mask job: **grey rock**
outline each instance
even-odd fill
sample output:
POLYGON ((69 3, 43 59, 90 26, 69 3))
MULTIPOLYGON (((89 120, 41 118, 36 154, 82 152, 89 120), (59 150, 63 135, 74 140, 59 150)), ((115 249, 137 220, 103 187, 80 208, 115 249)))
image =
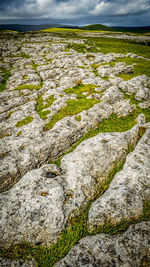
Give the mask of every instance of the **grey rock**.
POLYGON ((149 257, 150 247, 149 243, 150 229, 150 222, 142 222, 135 225, 130 226, 128 230, 124 233, 120 235, 116 235, 114 236, 106 234, 101 234, 94 236, 87 237, 80 240, 78 244, 74 246, 65 258, 55 265, 55 267, 64 267, 68 266, 72 267, 85 266, 90 267, 101 266, 105 267, 109 266, 114 267, 112 266, 123 267, 138 267, 142 266, 142 264, 144 257, 149 257))
POLYGON ((69 215, 76 210, 86 204, 89 200, 93 199, 97 192, 97 190, 101 183, 107 180, 109 174, 119 161, 121 161, 126 158, 127 151, 129 146, 135 146, 138 138, 139 127, 137 126, 132 129, 124 133, 101 133, 94 137, 83 142, 72 152, 62 158, 61 163, 61 168, 65 185, 66 195, 68 195, 65 205, 66 214, 69 215))
POLYGON ((24 261, 20 260, 9 260, 0 258, 0 266, 3 267, 34 267, 36 266, 33 260, 29 260, 29 259, 24 261))
POLYGON ((101 100, 109 103, 110 104, 114 104, 115 102, 123 99, 123 93, 121 93, 117 87, 113 86, 112 86, 108 88, 104 93, 101 99, 101 100))
POLYGON ((47 245, 51 244, 52 241, 56 241, 58 236, 63 228, 64 226, 64 214, 63 209, 64 195, 63 184, 59 178, 60 172, 58 168, 54 165, 46 165, 39 169, 29 172, 9 191, 0 195, 1 215, 1 220, 0 224, 1 232, 1 246, 8 246, 16 243, 29 242, 34 244, 37 243, 44 243, 47 245))
POLYGON ((128 155, 122 171, 118 172, 115 176, 108 189, 104 194, 93 203, 90 209, 89 214, 88 221, 90 229, 97 225, 103 225, 106 221, 110 221, 114 223, 119 222, 123 219, 129 219, 138 217, 142 214, 143 210, 143 201, 149 199, 150 189, 150 141, 150 128, 146 132, 133 151, 128 155))
POLYGON ((118 115, 116 116, 119 117, 124 117, 126 116, 134 110, 136 109, 136 105, 130 105, 130 100, 120 100, 122 101, 117 101, 116 104, 115 102, 113 106, 114 110, 114 114, 118 115))
POLYGON ((130 94, 135 94, 135 99, 139 101, 148 100, 150 96, 150 88, 149 90, 150 82, 150 78, 148 76, 144 75, 139 75, 141 76, 137 76, 132 79, 128 81, 121 82, 118 87, 127 93, 130 94))
POLYGON ((110 65, 105 65, 101 66, 96 70, 98 70, 98 74, 102 76, 102 77, 109 76, 113 78, 114 77, 122 73, 126 74, 134 72, 133 71, 133 66, 131 65, 125 65, 127 64, 123 62, 120 62, 116 63, 114 67, 110 67, 110 65))

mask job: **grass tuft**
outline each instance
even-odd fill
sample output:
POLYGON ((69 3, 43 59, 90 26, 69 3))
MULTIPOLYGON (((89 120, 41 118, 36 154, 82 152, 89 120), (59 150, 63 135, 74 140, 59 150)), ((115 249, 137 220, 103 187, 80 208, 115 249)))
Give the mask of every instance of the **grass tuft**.
POLYGON ((26 84, 28 85, 22 84, 24 85, 20 85, 13 90, 23 90, 27 89, 32 91, 33 90, 40 90, 41 89, 41 85, 36 85, 26 84))
POLYGON ((47 119, 47 115, 50 114, 50 110, 43 110, 49 108, 56 99, 55 100, 54 95, 52 95, 47 99, 45 100, 46 104, 44 104, 43 98, 42 96, 38 97, 36 101, 37 101, 37 104, 36 109, 38 113, 42 119, 47 119))
POLYGON ((11 74, 10 70, 3 70, 2 72, 3 80, 0 84, 0 92, 4 91, 6 89, 6 85, 7 81, 11 75, 11 74))
POLYGON ((31 116, 29 116, 25 118, 20 121, 17 122, 16 127, 20 127, 25 125, 28 124, 33 121, 33 117, 31 116))
POLYGON ((68 94, 76 94, 78 99, 82 99, 87 97, 87 95, 91 95, 91 94, 96 93, 95 88, 98 86, 91 84, 83 84, 79 81, 77 85, 72 88, 66 89, 64 92, 68 94), (83 95, 84 91, 85 92, 89 93, 86 95, 83 95))
POLYGON ((79 115, 74 118, 79 122, 82 120, 81 116, 79 115))
POLYGON ((96 100, 97 99, 88 99, 82 98, 84 99, 72 100, 68 100, 67 102, 67 106, 63 107, 62 109, 52 116, 52 117, 49 123, 45 124, 44 128, 42 129, 46 130, 49 130, 60 120, 67 116, 72 116, 77 114, 84 110, 88 110, 89 108, 93 106, 100 101, 96 100))

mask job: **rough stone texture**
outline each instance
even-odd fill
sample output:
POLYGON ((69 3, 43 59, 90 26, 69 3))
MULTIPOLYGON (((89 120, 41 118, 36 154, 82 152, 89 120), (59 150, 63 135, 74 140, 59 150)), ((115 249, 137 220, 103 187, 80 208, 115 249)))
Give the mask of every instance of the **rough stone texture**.
POLYGON ((15 243, 24 242, 36 243, 45 242, 46 245, 54 239, 56 239, 58 235, 64 226, 64 216, 63 209, 64 195, 63 186, 59 177, 60 173, 58 169, 55 165, 45 165, 40 169, 34 170, 26 174, 11 190, 4 193, 0 195, 1 201, 1 232, 0 238, 1 240, 1 246, 10 245, 15 243))
POLYGON ((135 146, 139 137, 139 126, 135 126, 129 131, 122 133, 101 133, 94 137, 84 141, 72 152, 62 158, 60 170, 56 165, 50 164, 45 165, 38 169, 32 170, 22 177, 22 178, 13 188, 6 192, 0 194, 1 219, 0 224, 0 230, 1 246, 7 246, 21 242, 43 243, 48 245, 57 240, 60 233, 64 228, 66 221, 73 212, 78 212, 79 209, 87 204, 96 194, 98 185, 107 179, 110 172, 119 162, 126 158, 127 151, 130 146, 135 146))
POLYGON ((135 99, 139 101, 148 100, 150 97, 150 79, 149 77, 145 75, 140 75, 142 76, 137 76, 132 79, 128 81, 124 81, 119 84, 119 88, 126 92, 126 93, 131 94, 135 94, 135 99))
MULTIPOLYGON (((67 43, 63 43, 66 39, 58 37, 48 33, 40 33, 35 34, 27 33, 18 38, 12 38, 8 40, 8 36, 4 34, 1 39, 0 49, 2 54, 0 68, 0 76, 3 80, 3 70, 10 69, 11 74, 6 84, 6 89, 0 95, 0 134, 1 140, 0 151, 0 180, 1 178, 0 192, 8 190, 27 172, 61 156, 69 149, 71 145, 77 141, 86 133, 97 126, 104 119, 109 117, 113 112, 118 116, 125 116, 135 108, 123 99, 123 95, 118 88, 124 81, 116 76, 121 73, 128 73, 132 71, 133 66, 128 66, 122 62, 117 63, 111 68, 109 63, 113 62, 119 57, 123 59, 126 55, 120 54, 110 53, 106 55, 102 53, 88 53, 88 47, 83 39, 67 39, 67 43), (68 116, 57 122, 55 126, 49 131, 44 131, 45 124, 49 122, 56 113, 66 106, 68 100, 77 100, 76 94, 66 94, 64 90, 74 86, 80 82, 84 84, 94 84, 96 93, 87 93, 87 99, 96 99, 102 102, 87 110, 80 111, 81 121, 77 122, 74 116, 68 116), (37 111, 37 99, 43 97, 43 105, 46 104, 50 96, 54 96, 54 102, 47 107, 43 108, 43 112, 48 112, 47 118, 42 119, 37 111), (92 64, 100 64, 102 63, 108 63, 108 65, 104 65, 98 68, 98 71, 102 70, 108 72, 110 78, 107 82, 99 76, 95 76, 92 64), (87 50, 85 54, 79 53, 72 49, 68 52, 66 51, 69 43, 84 44, 87 50), (34 117, 31 123, 20 127, 16 127, 17 122, 30 116, 34 117), (15 90, 19 86, 25 86, 19 90, 15 90), (31 85, 39 86, 34 90, 31 85)), ((143 84, 142 91, 137 92, 137 99, 147 100, 149 93, 149 78, 145 76, 139 76, 143 78, 136 78, 143 84)), ((127 57, 136 57, 131 52, 127 57)), ((132 83, 139 87, 136 79, 132 83)), ((147 108, 149 104, 139 103, 147 108)), ((125 81, 125 87, 129 84, 125 81)))
POLYGON ((94 236, 92 236, 81 239, 77 245, 73 247, 66 257, 61 261, 54 266, 57 267, 63 267, 69 266, 76 267, 81 266, 81 267, 85 266, 89 267, 104 266, 102 267, 114 266, 121 267, 119 266, 128 267, 141 267, 144 259, 144 257, 149 257, 150 247, 149 241, 150 233, 150 222, 142 222, 135 225, 130 226, 128 230, 124 233, 120 235, 113 236, 105 234, 101 234, 94 236))
POLYGON ((108 102, 110 104, 114 104, 115 102, 123 99, 123 95, 119 90, 117 87, 113 86, 112 86, 108 88, 103 95, 101 99, 104 101, 108 102))
POLYGON ((130 100, 124 100, 120 101, 116 101, 118 102, 114 103, 113 107, 114 109, 114 114, 118 115, 116 116, 119 117, 124 117, 128 115, 130 113, 135 109, 136 109, 136 105, 130 105, 130 100))
POLYGON ((108 76, 112 77, 112 78, 122 73, 126 74, 134 72, 133 71, 133 66, 131 65, 126 65, 126 63, 121 62, 121 63, 119 62, 117 63, 116 63, 114 67, 110 67, 110 65, 105 65, 101 66, 96 70, 98 70, 98 74, 103 77, 108 76))
POLYGON ((110 221, 114 223, 119 222, 123 219, 129 219, 138 217, 142 214, 143 210, 143 200, 148 200, 150 195, 150 133, 150 129, 148 129, 144 135, 137 145, 133 152, 128 155, 122 171, 116 174, 107 191, 98 199, 93 203, 90 209, 89 214, 88 221, 90 229, 97 225, 103 225, 106 221, 110 221))
MULTIPOLYGON (((56 123, 56 125, 50 131, 44 132, 40 126, 44 126, 44 122, 39 117, 39 115, 34 112, 35 119, 32 122, 17 129, 17 132, 22 131, 24 132, 19 136, 17 136, 15 124, 11 120, 11 129, 7 128, 5 129, 7 123, 2 123, 3 127, 1 128, 3 129, 2 136, 5 132, 9 135, 1 139, 1 159, 2 163, 0 167, 1 169, 0 175, 1 177, 1 191, 7 190, 11 187, 17 182, 19 178, 23 176, 27 171, 37 167, 44 163, 61 155, 74 143, 78 140, 89 130, 94 127, 104 119, 109 117, 109 116, 113 111, 112 107, 108 104, 104 103, 99 103, 94 106, 87 111, 84 111, 79 114, 82 118, 80 123, 75 120, 75 116, 70 117, 66 117, 56 123)), ((14 122, 16 121, 16 117, 20 115, 20 120, 23 113, 19 111, 14 113, 10 116, 14 116, 14 122)), ((26 110, 30 111, 29 105, 26 105, 26 110)))
MULTIPOLYGON (((139 140, 139 133, 140 127, 147 127, 144 114, 139 114, 136 120, 138 125, 134 127, 129 131, 122 133, 103 133, 83 142, 71 153, 62 158, 60 168, 53 164, 47 164, 51 160, 56 160, 66 152, 75 143, 89 131, 98 127, 102 121, 114 113, 118 117, 123 117, 130 114, 137 107, 128 101, 121 90, 138 100, 140 108, 145 109, 149 108, 150 94, 150 78, 145 75, 138 76, 126 82, 117 76, 122 73, 133 75, 134 64, 128 66, 124 62, 126 57, 144 59, 132 53, 124 54, 117 54, 113 53, 103 54, 98 47, 98 53, 90 53, 90 47, 84 39, 62 38, 53 33, 35 33, 15 34, 1 33, 0 40, 0 80, 6 88, 0 94, 0 181, 0 197, 1 219, 0 246, 5 247, 21 242, 30 242, 34 244, 41 244, 48 245, 57 240, 69 217, 79 213, 80 209, 86 206, 89 200, 94 201, 98 186, 108 178, 110 172, 126 158, 129 146, 134 147, 139 140), (70 101, 77 101, 76 112, 70 111, 70 115, 60 116, 56 124, 50 129, 46 131, 46 125, 53 120, 54 116, 67 106, 70 101), (81 84, 95 85, 95 89, 86 90, 79 96, 74 91, 71 95, 65 90, 81 84), (79 53, 73 49, 69 49, 69 44, 84 44, 84 53, 79 53), (18 127, 18 122, 28 118, 33 119, 30 123, 18 127), (10 70, 10 76, 5 84, 5 73, 10 70), (90 108, 86 108, 87 103, 94 103, 90 108), (122 62, 114 63, 118 59, 122 58, 122 62), (85 105, 80 104, 84 98, 85 105)), ((93 204, 90 213, 95 204, 104 199, 104 206, 96 206, 93 214, 91 228, 94 224, 99 225, 111 214, 112 219, 120 222, 121 218, 140 215, 142 211, 142 201, 148 199, 149 189, 148 174, 149 170, 148 131, 139 143, 133 153, 128 156, 123 171, 118 174, 103 197, 93 204)), ((115 266, 136 266, 141 266, 143 254, 142 247, 147 251, 146 224, 140 224, 140 228, 129 231, 123 235, 114 237, 102 235, 97 243, 97 237, 87 238, 87 248, 91 246, 90 252, 83 252, 76 266, 115 266), (142 241, 144 245, 140 247, 142 241)), ((34 266, 33 260, 24 261, 11 261, 1 259, 0 266, 34 266)), ((116 38, 124 38, 137 40, 148 41, 149 37, 120 35, 116 34, 116 38)), ((74 261, 75 255, 69 263, 74 261)))
POLYGON ((101 133, 94 137, 81 143, 73 152, 63 157, 61 161, 61 167, 62 173, 64 177, 66 194, 68 197, 66 201, 65 208, 67 214, 75 210, 84 204, 87 204, 87 201, 91 199, 95 196, 97 190, 98 184, 104 182, 107 178, 112 169, 121 161, 125 159, 129 146, 135 146, 138 139, 139 128, 136 126, 131 130, 124 133, 101 133))
POLYGON ((3 267, 32 267, 36 266, 34 262, 31 260, 22 261, 22 260, 17 261, 13 260, 9 260, 0 258, 0 266, 3 267))
MULTIPOLYGON (((106 34, 108 33, 96 32, 84 32, 80 33, 79 31, 78 35, 85 37, 83 36, 90 37, 100 37, 111 38, 122 39, 134 41, 139 42, 144 42, 146 43, 150 41, 150 37, 149 36, 145 36, 133 35, 130 33, 126 33, 118 34, 118 32, 112 33, 106 34)), ((131 56, 132 55, 134 57, 138 57, 134 54, 130 53, 128 53, 127 56, 131 56)))

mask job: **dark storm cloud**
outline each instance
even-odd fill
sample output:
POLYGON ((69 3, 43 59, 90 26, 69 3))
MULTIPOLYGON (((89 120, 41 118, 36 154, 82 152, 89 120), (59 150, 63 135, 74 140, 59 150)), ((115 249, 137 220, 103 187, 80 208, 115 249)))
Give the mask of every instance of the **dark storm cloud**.
POLYGON ((13 7, 17 7, 20 6, 25 2, 22 0, 0 0, 0 10, 3 10, 1 9, 6 10, 10 10, 12 6, 13 7))
POLYGON ((127 0, 64 0, 0 0, 0 14, 1 20, 6 22, 11 19, 12 21, 21 20, 19 21, 34 20, 40 20, 42 21, 47 20, 55 22, 58 21, 61 23, 65 22, 77 24, 100 23, 104 23, 109 25, 116 24, 116 25, 121 23, 125 25, 146 25, 150 24, 149 18, 150 16, 150 0, 133 0, 135 1, 127 0))

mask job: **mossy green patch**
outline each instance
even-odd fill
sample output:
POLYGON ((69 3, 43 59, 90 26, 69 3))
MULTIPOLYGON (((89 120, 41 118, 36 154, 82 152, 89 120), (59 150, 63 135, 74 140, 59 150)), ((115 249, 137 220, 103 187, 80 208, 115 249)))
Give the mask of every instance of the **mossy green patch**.
POLYGON ((37 85, 27 84, 26 85, 24 84, 22 85, 20 85, 13 90, 23 90, 27 89, 32 91, 33 90, 40 90, 41 89, 41 85, 37 85))
POLYGON ((82 84, 77 85, 72 88, 66 89, 64 92, 68 94, 76 94, 78 99, 82 99, 87 97, 88 96, 83 94, 84 92, 88 92, 88 95, 95 93, 96 93, 95 88, 98 86, 91 84, 84 84, 80 83, 82 84))
POLYGON ((45 110, 43 111, 39 111, 38 113, 42 119, 47 119, 47 115, 51 113, 50 112, 49 110, 45 110))
POLYGON ((17 122, 16 127, 20 127, 25 125, 28 124, 33 121, 33 117, 31 116, 29 116, 25 118, 20 121, 17 122))
POLYGON ((4 138, 5 137, 11 136, 11 134, 7 132, 5 133, 0 135, 0 139, 4 138))
POLYGON ((2 72, 3 80, 0 84, 0 92, 4 91, 6 89, 6 85, 7 81, 11 75, 11 71, 9 70, 4 69, 2 72))
POLYGON ((96 77, 97 75, 98 77, 98 73, 97 68, 101 65, 99 64, 91 64, 92 69, 93 67, 93 71, 96 77))
POLYGON ((79 122, 82 120, 81 116, 79 115, 74 118, 79 122))
POLYGON ((87 67, 83 66, 77 66, 78 68, 85 69, 87 67))
POLYGON ((45 124, 44 128, 42 129, 46 130, 49 130, 60 120, 67 116, 72 116, 77 114, 84 110, 87 110, 94 105, 100 101, 93 99, 88 99, 82 98, 84 99, 72 100, 68 100, 67 102, 67 106, 64 107, 59 111, 55 114, 53 115, 49 123, 45 124))
POLYGON ((25 53, 21 53, 20 56, 24 58, 31 58, 31 56, 25 53))
POLYGON ((56 99, 55 100, 54 95, 52 95, 47 99, 45 100, 46 104, 44 104, 43 98, 42 96, 38 97, 36 101, 37 101, 37 104, 36 109, 38 113, 42 119, 47 119, 47 115, 51 113, 50 112, 49 110, 43 110, 49 108, 56 99))
MULTIPOLYGON (((144 74, 150 77, 150 61, 145 59, 135 58, 125 57, 123 58, 116 58, 116 61, 111 62, 109 63, 105 63, 101 64, 102 66, 105 65, 109 65, 110 67, 114 67, 117 62, 124 62, 128 65, 136 64, 133 67, 134 71, 132 73, 126 74, 121 74, 117 76, 124 79, 124 80, 128 80, 133 78, 139 75, 143 75, 144 74)), ((93 68, 93 71, 97 77, 97 74, 98 76, 97 69, 100 65, 99 65, 94 64, 90 66, 93 68)), ((107 76, 101 78, 107 80, 110 78, 107 76)))
POLYGON ((18 138, 21 134, 22 136, 22 131, 19 131, 17 134, 18 138))

